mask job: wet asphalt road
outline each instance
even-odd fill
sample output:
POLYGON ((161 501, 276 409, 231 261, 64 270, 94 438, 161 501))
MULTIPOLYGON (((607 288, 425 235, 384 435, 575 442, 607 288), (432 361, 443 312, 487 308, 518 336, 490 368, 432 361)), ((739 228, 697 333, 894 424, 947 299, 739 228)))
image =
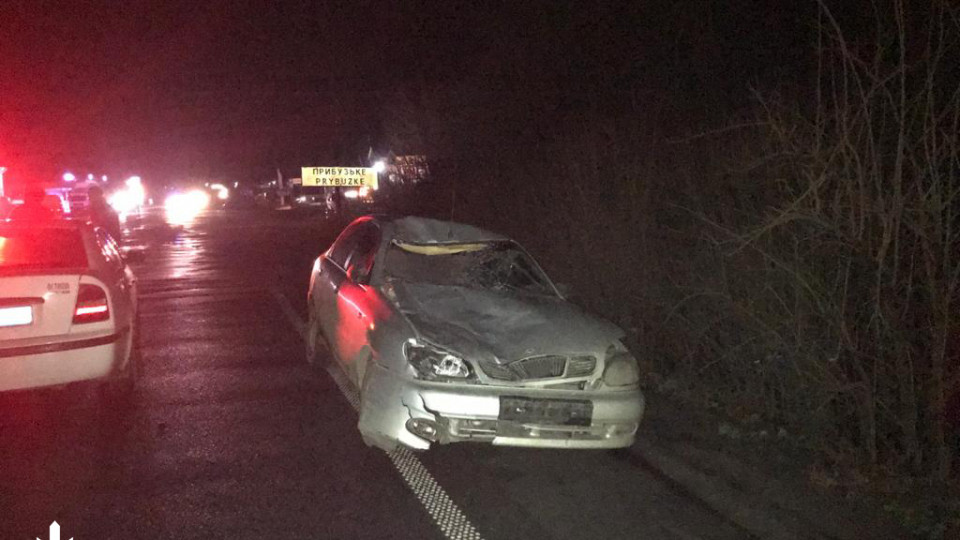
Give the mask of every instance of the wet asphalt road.
MULTIPOLYGON (((439 524, 451 519, 434 492, 416 495, 388 455, 365 446, 356 430, 356 414, 329 374, 308 367, 294 322, 305 315, 305 295, 310 263, 334 238, 339 225, 302 214, 254 211, 210 211, 182 229, 167 228, 155 215, 130 231, 130 243, 146 246, 146 260, 134 266, 140 284, 143 367, 141 382, 128 410, 102 410, 88 386, 0 395, 0 539, 46 539, 51 520, 61 523, 63 540, 167 538, 447 538, 439 524)), ((742 538, 743 533, 623 453, 545 451, 451 444, 415 456, 482 538, 631 539, 742 538)))

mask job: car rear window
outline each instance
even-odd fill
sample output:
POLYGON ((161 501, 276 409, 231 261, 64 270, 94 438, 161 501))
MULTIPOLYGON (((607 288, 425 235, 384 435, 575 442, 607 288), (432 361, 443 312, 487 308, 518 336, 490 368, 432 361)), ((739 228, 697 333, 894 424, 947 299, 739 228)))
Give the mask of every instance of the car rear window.
POLYGON ((22 228, 0 228, 0 270, 43 268, 61 269, 66 268, 86 267, 88 262, 79 230, 42 228, 34 229, 22 228))

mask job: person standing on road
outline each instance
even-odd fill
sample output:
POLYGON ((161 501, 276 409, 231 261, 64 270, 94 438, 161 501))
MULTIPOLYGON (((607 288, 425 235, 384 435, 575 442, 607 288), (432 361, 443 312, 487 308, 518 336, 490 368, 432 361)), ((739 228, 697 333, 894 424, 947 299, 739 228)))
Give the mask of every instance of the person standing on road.
POLYGON ((113 210, 105 200, 103 192, 101 188, 97 186, 93 186, 88 189, 89 211, 89 219, 93 224, 102 228, 119 244, 121 240, 121 228, 118 214, 113 210))

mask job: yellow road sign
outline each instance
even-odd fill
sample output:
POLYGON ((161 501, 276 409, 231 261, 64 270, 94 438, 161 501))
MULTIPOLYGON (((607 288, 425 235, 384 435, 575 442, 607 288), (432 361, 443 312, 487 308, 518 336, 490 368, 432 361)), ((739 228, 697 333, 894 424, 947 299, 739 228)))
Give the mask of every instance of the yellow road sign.
POLYGON ((302 185, 306 187, 368 187, 372 189, 378 189, 378 178, 377 173, 373 168, 363 167, 301 167, 302 185))

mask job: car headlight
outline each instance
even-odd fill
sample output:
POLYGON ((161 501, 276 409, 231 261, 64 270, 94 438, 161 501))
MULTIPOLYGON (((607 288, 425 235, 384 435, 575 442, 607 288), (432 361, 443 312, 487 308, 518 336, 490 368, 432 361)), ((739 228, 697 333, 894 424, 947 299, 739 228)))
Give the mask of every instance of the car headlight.
POLYGON ((637 384, 639 380, 639 368, 636 360, 622 344, 618 343, 609 347, 606 353, 605 364, 603 375, 603 381, 607 386, 616 387, 623 387, 637 384))
POLYGON ((404 352, 407 360, 415 369, 420 378, 431 380, 458 379, 465 380, 473 377, 472 371, 468 363, 458 356, 432 345, 418 343, 411 340, 404 345, 404 352))

